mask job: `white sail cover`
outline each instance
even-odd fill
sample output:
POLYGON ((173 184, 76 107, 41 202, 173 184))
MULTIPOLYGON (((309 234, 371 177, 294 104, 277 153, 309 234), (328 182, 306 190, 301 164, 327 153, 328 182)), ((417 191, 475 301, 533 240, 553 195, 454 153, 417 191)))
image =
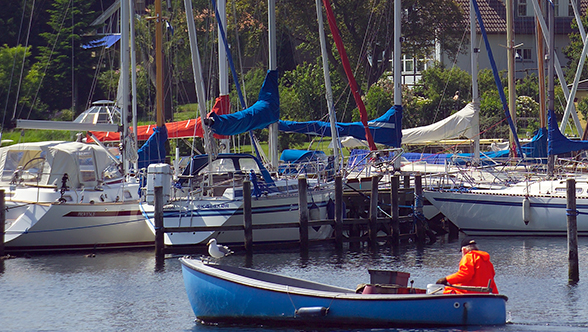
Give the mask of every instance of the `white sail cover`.
POLYGON ((471 123, 475 115, 476 111, 473 103, 468 103, 462 110, 438 122, 425 126, 407 129, 402 129, 402 144, 408 144, 412 143, 414 144, 431 142, 461 137, 472 138, 473 135, 471 123))

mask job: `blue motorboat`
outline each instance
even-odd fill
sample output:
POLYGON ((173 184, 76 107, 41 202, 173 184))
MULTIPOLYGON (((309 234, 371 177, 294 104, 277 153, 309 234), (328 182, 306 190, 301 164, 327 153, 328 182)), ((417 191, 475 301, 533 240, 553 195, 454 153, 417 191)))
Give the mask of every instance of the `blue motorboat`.
POLYGON ((494 294, 432 294, 409 292, 405 294, 359 294, 355 290, 318 283, 245 268, 213 264, 202 260, 185 257, 180 259, 188 297, 198 321, 204 324, 273 325, 279 325, 323 327, 389 327, 501 325, 506 323, 506 296, 494 294))

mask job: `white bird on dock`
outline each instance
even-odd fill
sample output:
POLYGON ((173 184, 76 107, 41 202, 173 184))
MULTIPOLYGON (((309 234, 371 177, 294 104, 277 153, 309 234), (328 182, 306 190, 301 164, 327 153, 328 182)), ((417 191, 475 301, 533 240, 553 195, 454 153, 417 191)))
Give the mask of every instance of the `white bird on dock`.
POLYGON ((218 259, 229 255, 233 253, 235 253, 226 246, 222 245, 218 245, 216 239, 213 238, 209 240, 208 245, 208 251, 210 255, 214 258, 218 259))

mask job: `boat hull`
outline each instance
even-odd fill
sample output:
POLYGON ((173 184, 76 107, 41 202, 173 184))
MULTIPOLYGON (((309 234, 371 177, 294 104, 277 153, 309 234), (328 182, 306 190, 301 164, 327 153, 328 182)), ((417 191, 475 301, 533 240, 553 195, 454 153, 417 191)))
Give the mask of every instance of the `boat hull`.
MULTIPOLYGON (((222 197, 208 200, 196 200, 190 201, 184 200, 176 201, 164 207, 164 227, 203 227, 226 226, 244 226, 243 199, 223 199, 222 197)), ((299 220, 298 197, 296 193, 292 193, 260 198, 251 200, 253 225, 277 224, 295 222, 299 220)), ((215 237, 219 243, 228 244, 242 244, 244 240, 244 230, 231 230, 229 231, 210 231, 165 233, 165 245, 183 245, 206 244, 209 239, 215 237)), ((300 240, 299 228, 275 228, 273 229, 259 229, 253 230, 253 240, 257 243, 284 242, 300 240)), ((310 220, 322 220, 327 219, 327 206, 332 193, 324 189, 320 192, 311 194, 314 204, 309 204, 310 220)), ((332 232, 332 226, 309 227, 309 239, 314 240, 329 238, 332 232)), ((142 204, 143 213, 154 233, 153 205, 142 204)))
POLYGON ((186 290, 193 310, 198 320, 205 323, 300 325, 319 326, 350 326, 373 327, 483 325, 496 325, 505 324, 506 316, 505 302, 507 298, 501 295, 483 294, 462 295, 394 294, 357 294, 352 290, 324 285, 247 269, 229 268, 234 271, 247 270, 249 275, 235 273, 191 259, 181 258, 182 268, 186 290))
MULTIPOLYGON (((97 199, 91 203, 54 203, 32 202, 11 199, 5 203, 7 209, 6 220, 5 249, 9 252, 35 252, 73 250, 140 248, 152 247, 154 243, 154 236, 145 221, 140 211, 138 199, 124 202, 101 202, 98 198, 100 193, 94 193, 86 192, 86 202, 95 194, 97 199)), ((56 197, 50 198, 51 193, 47 193, 43 196, 48 202, 57 201, 56 197)), ((54 195, 60 195, 52 190, 54 195)))
MULTIPOLYGON (((465 233, 469 235, 508 235, 531 236, 567 236, 566 197, 511 195, 503 195, 487 193, 447 192, 425 192, 424 196, 431 203, 446 217, 465 233), (528 206, 524 207, 524 199, 528 199, 528 206)), ((578 235, 588 236, 588 215, 578 214, 577 219, 578 235)), ((583 198, 577 200, 577 210, 581 212, 588 212, 588 201, 583 198)))

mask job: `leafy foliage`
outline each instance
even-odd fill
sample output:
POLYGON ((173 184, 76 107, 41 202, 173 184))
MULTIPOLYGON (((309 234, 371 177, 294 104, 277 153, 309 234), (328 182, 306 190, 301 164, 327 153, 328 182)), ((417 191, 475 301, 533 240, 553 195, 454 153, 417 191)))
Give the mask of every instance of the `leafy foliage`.
MULTIPOLYGON (((94 12, 90 9, 91 2, 83 0, 54 0, 52 8, 47 10, 50 17, 47 23, 52 30, 41 34, 47 44, 39 47, 40 53, 34 66, 36 70, 43 73, 42 80, 42 87, 39 92, 41 99, 55 109, 59 110, 71 107, 73 103, 76 110, 81 111, 85 108, 93 77, 95 61, 90 50, 85 50, 80 46, 96 38, 86 36, 93 28, 89 26, 94 17, 94 12)), ((32 117, 37 117, 42 115, 33 113, 32 117)))
POLYGON ((422 79, 418 86, 414 88, 413 101, 407 101, 403 121, 403 127, 408 128, 426 125, 445 118, 453 113, 462 109, 471 99, 471 78, 468 73, 458 68, 453 68, 448 70, 438 64, 422 72, 422 79))

